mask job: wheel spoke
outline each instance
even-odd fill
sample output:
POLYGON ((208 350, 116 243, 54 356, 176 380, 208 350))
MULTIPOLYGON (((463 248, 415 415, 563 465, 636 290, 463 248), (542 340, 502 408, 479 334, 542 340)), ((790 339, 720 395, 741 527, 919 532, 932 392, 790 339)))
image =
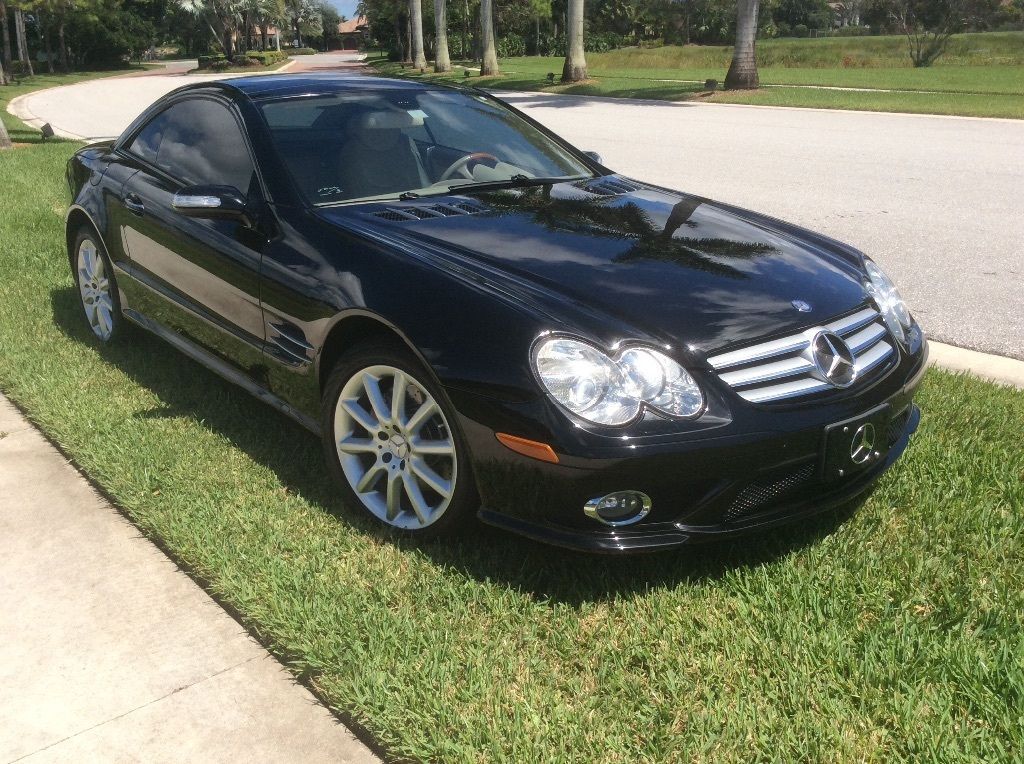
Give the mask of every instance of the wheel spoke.
POLYGON ((451 486, 450 481, 444 479, 440 476, 421 458, 415 458, 409 461, 411 468, 415 476, 439 495, 447 500, 451 495, 451 486))
POLYGON ((416 435, 425 423, 429 420, 432 415, 438 411, 437 405, 431 397, 423 403, 412 416, 407 423, 406 427, 407 431, 410 435, 416 435))
POLYGON ((431 508, 423 496, 418 484, 414 478, 406 477, 403 482, 405 491, 414 512, 422 525, 426 525, 429 521, 431 512, 431 508))
POLYGON ((374 463, 364 474, 355 487, 356 493, 365 493, 369 491, 374 487, 381 475, 387 471, 385 467, 378 463, 374 463))
POLYGON ((391 412, 380 388, 379 380, 375 377, 369 374, 364 374, 363 381, 363 387, 380 427, 390 423, 392 419, 391 412))
POLYGON ((350 454, 370 453, 374 453, 378 450, 376 442, 372 439, 356 438, 350 436, 338 440, 337 445, 339 451, 350 454))
POLYGON ((450 456, 454 453, 454 446, 450 440, 424 440, 415 438, 410 441, 410 447, 413 452, 420 455, 427 455, 450 456))
POLYGON ((108 307, 101 300, 96 303, 97 318, 99 327, 104 334, 107 334, 111 331, 113 323, 112 319, 112 315, 108 307))
POLYGON ((397 517, 401 510, 401 506, 400 501, 404 482, 402 474, 395 471, 388 475, 386 503, 387 507, 387 518, 392 521, 397 517))
POLYGON ((341 404, 343 409, 365 429, 369 432, 373 433, 379 429, 379 424, 372 414, 368 412, 354 399, 344 399, 341 404))
POLYGON ((84 245, 81 251, 85 274, 88 280, 92 280, 95 271, 94 260, 94 253, 92 249, 84 245))
POLYGON ((394 381, 392 393, 391 410, 392 421, 394 425, 404 426, 405 422, 405 400, 408 383, 406 376, 397 370, 393 377, 394 381))

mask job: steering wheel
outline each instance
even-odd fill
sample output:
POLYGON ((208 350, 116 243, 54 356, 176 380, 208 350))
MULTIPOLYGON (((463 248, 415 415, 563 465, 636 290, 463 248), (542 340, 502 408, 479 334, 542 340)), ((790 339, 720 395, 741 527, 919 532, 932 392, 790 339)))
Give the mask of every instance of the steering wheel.
POLYGON ((472 162, 479 162, 483 160, 491 160, 496 163, 500 161, 497 157, 485 152, 475 152, 466 155, 460 158, 450 165, 441 176, 438 182, 450 179, 458 170, 464 178, 472 180, 473 177, 467 166, 472 162))

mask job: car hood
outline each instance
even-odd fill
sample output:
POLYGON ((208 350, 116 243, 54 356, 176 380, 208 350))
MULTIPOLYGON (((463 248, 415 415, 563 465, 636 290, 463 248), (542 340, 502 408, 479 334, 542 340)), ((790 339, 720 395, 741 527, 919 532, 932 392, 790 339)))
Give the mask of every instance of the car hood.
POLYGON ((860 306, 867 300, 858 255, 827 238, 712 201, 629 182, 625 193, 600 195, 572 183, 478 193, 468 196, 419 199, 413 203, 329 208, 322 213, 334 222, 355 227, 372 236, 478 272, 530 303, 543 302, 548 313, 568 325, 549 328, 587 330, 604 341, 631 338, 609 336, 608 325, 642 339, 654 339, 702 353, 773 334, 789 332, 822 322, 860 306), (799 311, 793 301, 805 302, 811 310, 799 311))

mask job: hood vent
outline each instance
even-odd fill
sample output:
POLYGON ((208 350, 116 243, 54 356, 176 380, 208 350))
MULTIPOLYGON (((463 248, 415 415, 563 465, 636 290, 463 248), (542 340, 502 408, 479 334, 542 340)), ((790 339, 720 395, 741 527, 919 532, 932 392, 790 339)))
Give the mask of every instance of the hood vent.
POLYGON ((371 215, 376 218, 398 222, 455 216, 476 214, 485 212, 487 208, 477 203, 463 200, 429 205, 417 206, 388 207, 371 215))
POLYGON ((606 176, 580 185, 579 187, 590 193, 601 196, 614 196, 634 192, 640 189, 639 185, 615 176, 606 176))

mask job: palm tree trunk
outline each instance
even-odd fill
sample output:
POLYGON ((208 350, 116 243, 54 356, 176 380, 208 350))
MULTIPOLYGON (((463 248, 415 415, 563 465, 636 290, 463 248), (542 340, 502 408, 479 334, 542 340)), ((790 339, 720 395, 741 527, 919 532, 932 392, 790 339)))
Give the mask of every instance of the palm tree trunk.
POLYGON ((427 64, 424 52, 422 16, 422 7, 421 0, 409 0, 409 13, 412 32, 412 48, 413 66, 417 69, 425 69, 427 64))
POLYGON ((265 23, 261 23, 260 25, 261 41, 262 49, 265 53, 268 49, 269 43, 269 24, 265 23))
POLYGON ((463 11, 461 37, 461 58, 465 60, 471 58, 468 49, 468 35, 469 7, 468 0, 463 0, 463 11))
POLYGON ((404 17, 405 51, 406 53, 405 63, 412 63, 412 31, 411 16, 407 5, 405 16, 404 17))
POLYGON ((20 8, 16 8, 14 12, 15 16, 16 35, 19 59, 24 64, 25 72, 29 76, 33 76, 34 72, 28 47, 27 40, 24 17, 24 13, 20 8))
POLYGON ((404 39, 402 17, 400 14, 396 14, 394 19, 397 50, 397 57, 400 62, 404 62, 406 59, 406 52, 404 43, 404 39))
POLYGON ((45 16, 41 10, 37 13, 43 38, 49 73, 53 74, 55 70, 53 62, 52 33, 52 17, 48 15, 45 16), (42 21, 46 19, 45 25, 42 21))
POLYGON ((68 50, 65 37, 65 17, 62 11, 58 24, 58 40, 61 68, 64 73, 70 72, 69 65, 69 59, 68 50))
POLYGON ((732 61, 724 82, 725 90, 745 89, 758 89, 759 83, 755 54, 755 43, 759 0, 737 0, 737 11, 736 42, 732 61))
MULTIPOLYGON (((7 71, 3 64, 2 58, 0 58, 0 86, 4 86, 10 83, 8 76, 7 71)), ((4 131, 4 127, 2 123, 2 119, 0 119, 0 131, 4 131)))
POLYGON ((4 71, 12 71, 12 56, 10 34, 9 29, 8 12, 5 0, 0 0, 0 34, 2 34, 2 59, 4 71))
POLYGON ((480 20, 482 51, 481 76, 491 76, 500 74, 495 44, 493 16, 493 0, 481 0, 480 7, 480 20))
POLYGON ((452 70, 449 52, 447 33, 447 0, 434 0, 435 24, 435 63, 434 68, 435 72, 447 72, 452 70))
POLYGON ((587 79, 588 75, 584 47, 584 0, 569 0, 568 4, 567 35, 567 55, 563 67, 562 82, 579 82, 587 79))
MULTIPOLYGON (((10 138, 5 125, 2 119, 0 119, 0 150, 4 150, 13 148, 12 142, 10 138)), ((6 76, 4 67, 0 66, 0 82, 2 82, 6 76)))

